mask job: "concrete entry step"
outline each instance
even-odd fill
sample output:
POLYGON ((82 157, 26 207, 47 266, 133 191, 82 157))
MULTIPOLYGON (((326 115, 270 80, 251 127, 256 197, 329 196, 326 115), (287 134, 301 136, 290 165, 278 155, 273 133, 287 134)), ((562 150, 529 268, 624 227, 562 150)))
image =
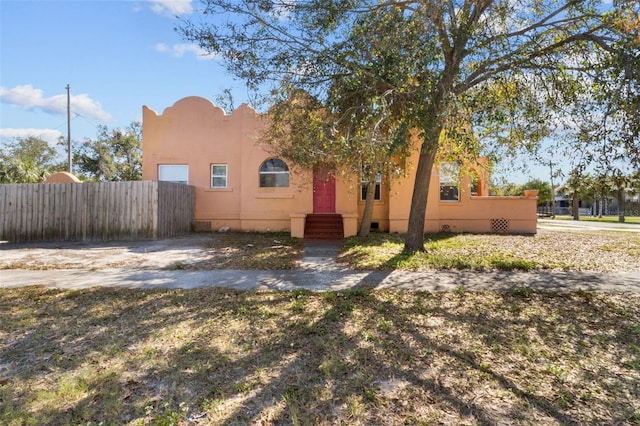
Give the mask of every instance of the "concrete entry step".
POLYGON ((310 240, 340 240, 344 238, 344 229, 342 216, 339 214, 310 214, 306 216, 305 225, 304 238, 310 240))

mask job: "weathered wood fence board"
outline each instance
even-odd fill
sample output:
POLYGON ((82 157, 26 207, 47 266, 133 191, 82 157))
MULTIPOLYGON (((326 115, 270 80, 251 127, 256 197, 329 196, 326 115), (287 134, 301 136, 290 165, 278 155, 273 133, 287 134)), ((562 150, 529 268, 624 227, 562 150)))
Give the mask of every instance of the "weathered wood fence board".
POLYGON ((167 182, 145 181, 73 183, 19 184, 0 184, 0 239, 14 242, 37 241, 112 240, 167 238, 191 232, 194 221, 195 193, 192 186, 167 182))

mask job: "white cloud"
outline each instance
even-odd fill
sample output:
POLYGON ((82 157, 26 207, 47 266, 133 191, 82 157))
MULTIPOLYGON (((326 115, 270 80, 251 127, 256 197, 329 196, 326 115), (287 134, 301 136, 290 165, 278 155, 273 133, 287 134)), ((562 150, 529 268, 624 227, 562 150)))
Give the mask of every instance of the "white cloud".
POLYGON ((298 0, 284 0, 280 3, 273 3, 273 9, 270 14, 273 17, 281 21, 286 21, 291 19, 291 14, 294 9, 296 5, 298 0))
POLYGON ((40 138, 48 143, 52 147, 56 145, 60 137, 63 136, 60 131, 52 129, 33 129, 25 128, 21 129, 11 128, 2 128, 0 131, 0 139, 5 139, 26 138, 31 136, 40 138))
MULTIPOLYGON (((29 110, 41 110, 53 114, 66 114, 67 102, 67 98, 66 94, 55 95, 47 98, 43 97, 43 91, 30 85, 21 85, 10 89, 0 87, 0 100, 4 103, 17 106, 29 110)), ((71 109, 72 112, 79 115, 92 118, 103 121, 107 121, 111 119, 111 115, 103 110, 102 105, 98 102, 93 100, 86 94, 82 94, 74 95, 73 92, 70 99, 71 109)))
POLYGON ((210 53, 205 50, 194 44, 175 44, 171 46, 164 43, 158 43, 154 46, 156 51, 162 53, 166 53, 173 57, 183 57, 185 54, 190 53, 194 54, 198 60, 208 60, 215 59, 215 55, 210 53))
POLYGON ((193 10, 192 4, 192 0, 145 0, 151 4, 151 8, 155 13, 176 16, 187 14, 190 14, 193 10))

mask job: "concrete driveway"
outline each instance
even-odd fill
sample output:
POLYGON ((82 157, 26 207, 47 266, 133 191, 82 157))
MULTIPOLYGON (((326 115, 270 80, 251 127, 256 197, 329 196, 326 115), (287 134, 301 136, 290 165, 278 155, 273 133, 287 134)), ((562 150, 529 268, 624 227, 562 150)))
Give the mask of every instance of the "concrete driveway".
POLYGON ((564 229, 576 231, 576 230, 595 231, 606 230, 626 232, 640 232, 640 225, 628 223, 611 223, 607 222, 585 221, 562 220, 548 219, 538 219, 538 229, 564 229))

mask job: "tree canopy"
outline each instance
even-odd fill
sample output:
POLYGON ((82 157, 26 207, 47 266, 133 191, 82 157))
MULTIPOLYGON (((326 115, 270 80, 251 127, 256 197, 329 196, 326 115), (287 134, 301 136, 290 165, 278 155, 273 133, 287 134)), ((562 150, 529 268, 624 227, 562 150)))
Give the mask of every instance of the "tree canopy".
POLYGON ((6 144, 0 152, 0 183, 38 183, 51 174, 57 171, 64 170, 64 166, 57 160, 58 154, 56 150, 50 146, 43 140, 34 136, 23 138, 18 138, 13 141, 6 144))
POLYGON ((127 129, 110 129, 106 126, 98 126, 98 138, 94 140, 87 139, 74 155, 74 162, 81 175, 89 179, 99 181, 123 181, 140 180, 142 175, 141 168, 142 151, 141 146, 141 124, 133 121, 127 129))
MULTIPOLYGON (((587 65, 582 64, 575 70, 564 70, 563 83, 571 87, 557 102, 554 121, 558 124, 558 128, 550 157, 561 155, 569 160, 568 178, 588 179, 590 174, 602 181, 608 181, 618 189, 631 185, 630 177, 640 168, 640 17, 638 13, 640 3, 636 3, 635 10, 620 11, 604 17, 608 25, 617 30, 617 38, 600 50, 594 51, 587 65)), ((552 160, 546 160, 551 165, 552 160)))
POLYGON ((313 0, 202 0, 202 16, 183 22, 179 30, 183 36, 223 58, 229 71, 257 90, 270 85, 277 87, 283 81, 323 101, 330 100, 331 90, 339 86, 354 85, 360 93, 351 106, 365 105, 375 98, 384 98, 395 122, 418 131, 421 143, 405 245, 407 251, 424 250, 424 225, 431 172, 445 132, 459 116, 469 117, 471 126, 482 125, 487 130, 485 140, 503 140, 515 147, 534 144, 544 135, 548 124, 540 114, 553 106, 554 93, 571 92, 572 87, 565 75, 590 72, 599 66, 604 70, 620 69, 624 64, 615 57, 630 49, 636 55, 637 49, 630 45, 625 23, 636 22, 639 6, 635 0, 619 0, 609 7, 596 0, 450 0, 397 1, 313 0))
POLYGON ((312 170, 316 173, 331 175, 339 173, 351 180, 359 176, 362 185, 365 189, 365 208, 358 235, 365 236, 369 234, 377 181, 384 175, 386 182, 404 173, 404 164, 411 151, 410 129, 391 119, 392 115, 385 98, 370 98, 367 102, 350 100, 359 93, 349 92, 348 86, 342 85, 332 89, 329 99, 324 103, 301 90, 289 90, 285 88, 277 94, 278 99, 269 110, 270 124, 259 138, 269 151, 276 155, 292 161, 295 166, 312 170))

